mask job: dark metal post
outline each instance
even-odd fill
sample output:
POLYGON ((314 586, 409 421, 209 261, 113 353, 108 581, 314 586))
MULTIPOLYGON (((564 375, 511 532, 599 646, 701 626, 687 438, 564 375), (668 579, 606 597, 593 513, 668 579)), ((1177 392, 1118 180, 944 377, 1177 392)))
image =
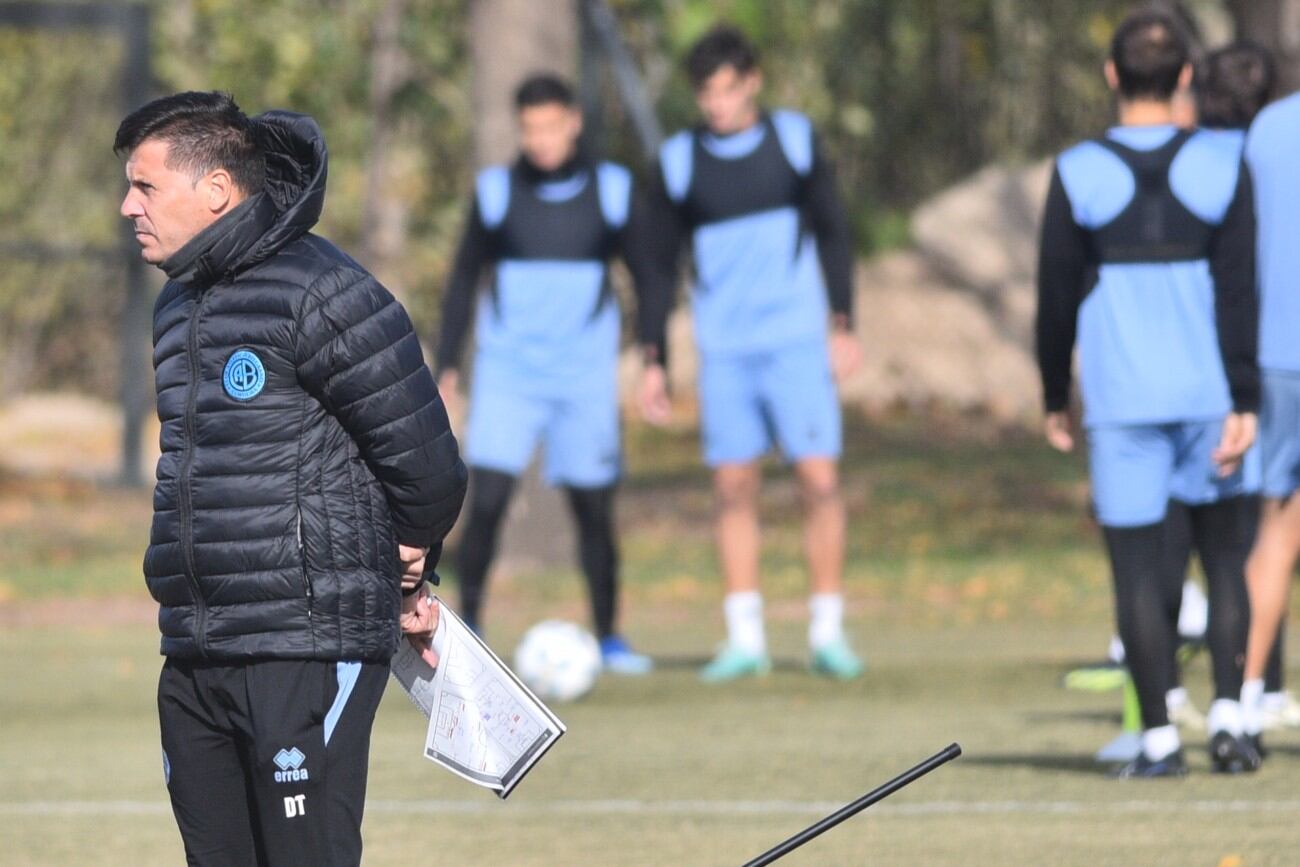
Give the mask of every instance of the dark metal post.
MULTIPOLYGON (((126 264, 124 301, 120 329, 120 375, 119 392, 123 422, 120 479, 124 485, 141 486, 144 481, 141 465, 143 425, 151 404, 151 364, 146 354, 149 346, 149 292, 144 263, 128 226, 123 223, 124 256, 126 264)), ((125 112, 132 111, 147 101, 152 87, 150 61, 150 10, 144 5, 123 6, 122 31, 126 44, 123 95, 125 112)))
POLYGON ((601 43, 614 71, 620 97, 627 110, 647 158, 654 161, 663 136, 654 108, 634 60, 621 39, 616 18, 603 0, 582 0, 584 27, 590 26, 595 36, 601 43))
POLYGON ((913 782, 931 771, 961 755, 961 747, 954 742, 943 750, 867 794, 788 839, 756 858, 746 863, 743 867, 763 867, 770 864, 861 811, 913 782))
POLYGON ((581 1, 578 5, 580 44, 580 69, 579 82, 580 100, 583 112, 583 131, 582 140, 585 153, 592 155, 603 155, 606 151, 602 78, 603 64, 603 49, 599 35, 591 20, 589 3, 581 1))

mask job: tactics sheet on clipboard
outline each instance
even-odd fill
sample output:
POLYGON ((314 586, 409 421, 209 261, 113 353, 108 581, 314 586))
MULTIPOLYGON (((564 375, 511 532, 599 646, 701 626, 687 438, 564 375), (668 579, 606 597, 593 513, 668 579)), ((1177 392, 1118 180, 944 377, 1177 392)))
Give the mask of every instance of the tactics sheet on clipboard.
POLYGON ((403 640, 391 663, 392 673, 415 705, 430 719, 423 755, 465 779, 488 788, 504 799, 566 730, 564 725, 440 599, 439 623, 432 642, 440 662, 436 669, 431 668, 408 641, 403 640))

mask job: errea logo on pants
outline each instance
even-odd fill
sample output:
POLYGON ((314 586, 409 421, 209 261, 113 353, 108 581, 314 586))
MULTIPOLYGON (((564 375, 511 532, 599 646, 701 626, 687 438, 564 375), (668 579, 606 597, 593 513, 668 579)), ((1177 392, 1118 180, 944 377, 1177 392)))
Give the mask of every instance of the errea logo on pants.
POLYGON ((274 774, 274 778, 277 783, 304 781, 308 779, 308 770, 301 767, 306 757, 298 748, 294 747, 290 749, 282 749, 273 757, 273 762, 279 769, 274 774))

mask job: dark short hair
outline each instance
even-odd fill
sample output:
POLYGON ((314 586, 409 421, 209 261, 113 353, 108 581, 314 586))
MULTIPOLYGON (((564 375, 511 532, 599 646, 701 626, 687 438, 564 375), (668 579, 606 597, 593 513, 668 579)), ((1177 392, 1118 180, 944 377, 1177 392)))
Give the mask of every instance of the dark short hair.
POLYGON ((515 105, 517 110, 544 105, 555 104, 570 108, 577 104, 573 88, 564 80, 554 74, 534 74, 520 84, 515 93, 515 105))
POLYGON ((1195 16, 1190 11, 1183 0, 1150 0, 1140 9, 1165 15, 1174 26, 1186 44, 1190 60, 1194 63, 1200 59, 1203 54, 1203 39, 1200 27, 1195 16))
POLYGON ((1112 40, 1110 56, 1117 74, 1120 96, 1126 99, 1142 99, 1169 100, 1177 89, 1181 72, 1189 61, 1189 48, 1182 28, 1167 15, 1160 12, 1147 10, 1132 14, 1119 25, 1112 40))
POLYGON ((211 171, 221 169, 229 172, 235 185, 248 196, 260 192, 265 183, 266 165, 264 153, 256 139, 252 123, 228 93, 190 91, 156 99, 131 113, 120 124, 114 140, 114 152, 124 157, 149 140, 163 141, 169 145, 167 164, 169 168, 189 173, 196 180, 211 171))
POLYGON ((730 66, 743 75, 758 67, 758 51, 740 29, 730 25, 717 25, 697 41, 688 52, 685 62, 686 70, 692 84, 697 89, 722 68, 730 66))
POLYGON ((1268 51, 1258 44, 1247 41, 1239 41, 1208 54, 1197 73, 1197 87, 1199 122, 1203 127, 1246 128, 1268 101, 1275 81, 1275 72, 1272 58, 1268 51))

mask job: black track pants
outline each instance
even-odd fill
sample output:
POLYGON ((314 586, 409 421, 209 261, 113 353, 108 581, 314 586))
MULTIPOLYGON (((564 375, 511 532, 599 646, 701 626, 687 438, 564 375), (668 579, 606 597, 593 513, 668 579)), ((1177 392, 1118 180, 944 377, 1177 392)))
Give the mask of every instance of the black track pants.
POLYGON ((389 670, 383 663, 271 660, 237 664, 220 664, 168 659, 159 681, 158 700, 165 778, 189 865, 232 867, 298 865, 358 865, 361 858, 361 833, 371 729, 389 670))

